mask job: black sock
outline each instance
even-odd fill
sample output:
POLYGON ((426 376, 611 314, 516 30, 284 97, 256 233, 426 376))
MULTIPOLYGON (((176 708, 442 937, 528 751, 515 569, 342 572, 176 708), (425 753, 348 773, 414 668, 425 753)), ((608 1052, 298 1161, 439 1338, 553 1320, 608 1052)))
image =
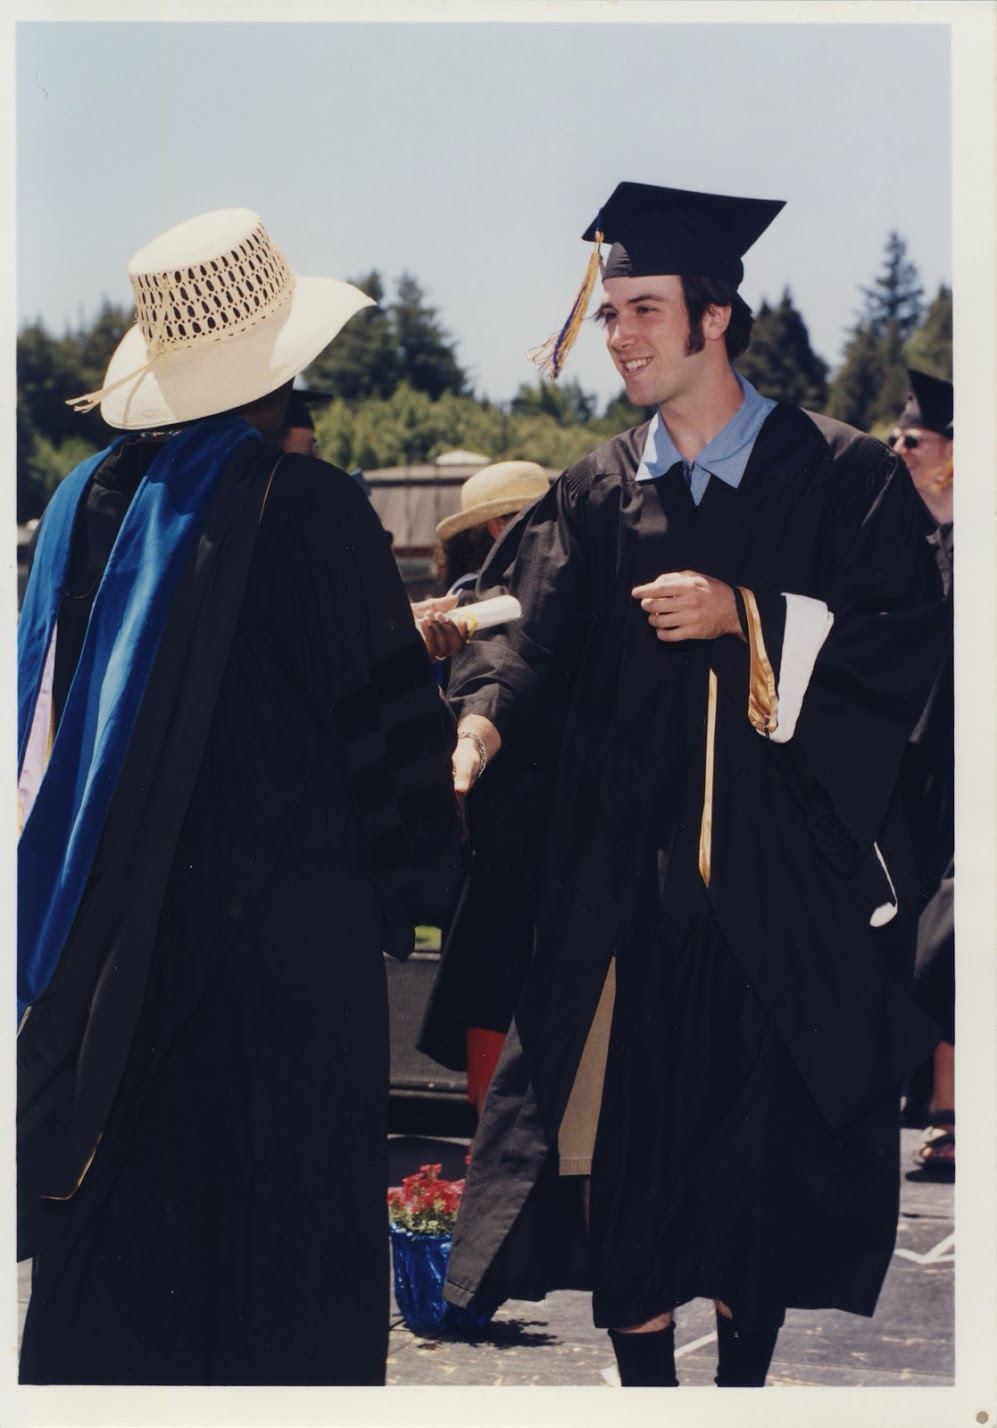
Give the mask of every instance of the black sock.
POLYGON ((716 1386, 737 1387, 762 1387, 773 1355, 779 1328, 745 1331, 725 1316, 717 1312, 718 1354, 718 1368, 715 1380, 716 1386))
POLYGON ((616 1356, 622 1386, 663 1387, 679 1386, 675 1372, 674 1351, 674 1322, 666 1328, 654 1331, 626 1333, 612 1329, 608 1331, 616 1356))

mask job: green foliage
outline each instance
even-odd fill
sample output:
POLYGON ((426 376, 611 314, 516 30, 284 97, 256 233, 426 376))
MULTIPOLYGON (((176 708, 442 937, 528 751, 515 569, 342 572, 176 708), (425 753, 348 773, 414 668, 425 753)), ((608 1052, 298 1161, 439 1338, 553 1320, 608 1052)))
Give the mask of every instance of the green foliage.
POLYGON ((334 341, 304 374, 308 385, 347 400, 389 399, 401 384, 434 400, 446 392, 460 393, 466 389, 466 378, 456 359, 453 343, 437 318, 436 311, 425 302, 423 291, 414 277, 404 273, 396 284, 396 299, 385 306, 385 287, 378 271, 350 280, 375 300, 380 306, 361 310, 347 324, 334 341))
POLYGON ((764 301, 756 314, 749 348, 736 362, 737 369, 763 396, 784 400, 809 409, 822 410, 827 397, 827 365, 811 348, 808 330, 802 316, 794 304, 788 286, 776 308, 764 301))
MULTIPOLYGON (((894 231, 887 238, 882 270, 871 287, 862 289, 866 305, 851 333, 842 364, 830 385, 827 413, 866 431, 890 430, 903 405, 909 384, 905 367, 918 364, 910 356, 917 349, 921 327, 923 292, 916 267, 907 257, 906 241, 894 231)), ((931 325, 923 342, 942 351, 946 304, 940 293, 931 307, 931 325)), ((951 310, 949 306, 948 329, 951 344, 951 310)))
POLYGON ((352 283, 373 298, 380 306, 361 310, 350 319, 335 340, 308 369, 306 376, 308 385, 349 400, 390 397, 400 379, 394 339, 388 312, 383 308, 384 286, 378 271, 374 270, 362 277, 349 279, 352 283))
POLYGON ((351 403, 338 399, 315 414, 316 435, 321 456, 346 470, 358 466, 366 470, 428 462, 448 450, 459 448, 474 450, 495 460, 526 459, 560 470, 573 463, 624 427, 611 420, 590 421, 583 424, 565 425, 547 410, 518 414, 448 391, 434 401, 403 383, 388 399, 351 403))
POLYGON ((609 436, 618 433, 640 424, 649 419, 654 413, 655 407, 638 407, 629 401, 624 390, 614 399, 608 403, 600 423, 609 428, 609 436))
MULTIPOLYGON (((509 404, 501 405, 471 396, 451 340, 415 278, 403 273, 390 302, 377 270, 353 281, 381 305, 358 313, 304 376, 309 385, 330 391, 333 400, 315 415, 319 450, 326 459, 345 469, 412 465, 430 461, 448 449, 467 448, 497 459, 528 459, 562 470, 619 432, 647 420, 654 410, 634 407, 622 391, 596 419, 596 399, 575 381, 523 383, 509 404)), ((907 365, 946 377, 951 375, 952 294, 943 286, 920 322, 922 291, 902 237, 889 234, 881 273, 863 293, 865 303, 825 402, 826 366, 811 348, 805 323, 787 288, 777 306, 761 305, 751 347, 737 366, 762 392, 831 413, 865 430, 891 425, 904 400, 907 365)), ((66 405, 67 398, 100 387, 110 355, 132 320, 127 310, 105 301, 91 322, 57 339, 38 321, 25 326, 17 339, 17 513, 20 523, 40 515, 57 483, 83 457, 108 444, 114 435, 94 412, 80 416, 66 405)))
POLYGON ((525 416, 546 415, 551 417, 561 426, 584 424, 594 417, 595 399, 591 394, 585 393, 578 382, 574 380, 560 384, 539 379, 535 387, 523 383, 509 406, 512 414, 525 416))
POLYGON ((827 414, 863 430, 869 430, 876 420, 876 410, 885 379, 885 357, 881 341, 870 325, 861 323, 853 329, 841 367, 831 383, 827 406, 827 414))
POLYGON ((17 521, 22 523, 40 516, 59 483, 77 465, 101 448, 80 436, 69 437, 57 446, 45 436, 36 434, 33 439, 31 450, 23 474, 19 464, 18 471, 18 492, 17 521))
POLYGON ((923 291, 916 266, 908 259, 906 242, 897 231, 891 231, 887 238, 883 261, 883 270, 874 278, 873 287, 861 289, 866 301, 863 317, 878 337, 899 341, 901 345, 912 335, 921 318, 923 291))
POLYGON ((403 273, 397 283, 396 298, 389 310, 397 352, 398 364, 401 380, 417 391, 437 400, 444 392, 462 393, 466 388, 466 377, 457 362, 452 341, 438 320, 434 309, 425 303, 422 289, 412 275, 403 273))
POLYGON ((17 518, 20 523, 39 516, 59 480, 84 456, 109 444, 114 435, 102 420, 98 409, 86 414, 75 413, 66 403, 69 398, 100 387, 111 354, 130 325, 131 317, 127 310, 104 301, 92 323, 57 339, 51 336, 40 321, 26 325, 17 338, 17 518))
POLYGON ((953 310, 951 290, 943 284, 927 309, 922 325, 912 336, 906 347, 906 366, 949 381, 952 381, 953 310))

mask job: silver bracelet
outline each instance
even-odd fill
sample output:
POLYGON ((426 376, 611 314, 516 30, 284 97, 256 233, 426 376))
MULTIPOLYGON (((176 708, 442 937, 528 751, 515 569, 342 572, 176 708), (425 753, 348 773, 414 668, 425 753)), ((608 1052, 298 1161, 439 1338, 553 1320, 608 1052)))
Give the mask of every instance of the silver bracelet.
POLYGON ((458 732, 457 739, 470 739, 475 743, 480 761, 480 765, 476 778, 480 778, 484 772, 488 761, 487 751, 483 742, 477 734, 468 730, 458 732))

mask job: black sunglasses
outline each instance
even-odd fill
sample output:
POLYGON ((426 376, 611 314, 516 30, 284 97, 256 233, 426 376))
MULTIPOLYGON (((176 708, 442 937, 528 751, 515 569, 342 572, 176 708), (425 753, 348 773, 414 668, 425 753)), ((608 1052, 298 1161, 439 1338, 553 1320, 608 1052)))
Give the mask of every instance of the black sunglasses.
POLYGON ((901 433, 897 432, 891 439, 891 445, 895 445, 899 440, 905 450, 917 450, 922 440, 916 436, 901 433))

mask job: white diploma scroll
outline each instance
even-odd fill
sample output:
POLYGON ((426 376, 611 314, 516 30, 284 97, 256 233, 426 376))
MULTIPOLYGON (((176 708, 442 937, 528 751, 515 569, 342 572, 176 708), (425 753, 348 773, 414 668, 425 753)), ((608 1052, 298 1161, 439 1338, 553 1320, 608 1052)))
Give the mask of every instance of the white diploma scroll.
POLYGON ((481 629, 485 629, 521 618, 522 612, 520 602, 514 596, 502 595, 460 607, 448 612, 446 617, 454 622, 459 619, 466 621, 471 635, 481 629))

